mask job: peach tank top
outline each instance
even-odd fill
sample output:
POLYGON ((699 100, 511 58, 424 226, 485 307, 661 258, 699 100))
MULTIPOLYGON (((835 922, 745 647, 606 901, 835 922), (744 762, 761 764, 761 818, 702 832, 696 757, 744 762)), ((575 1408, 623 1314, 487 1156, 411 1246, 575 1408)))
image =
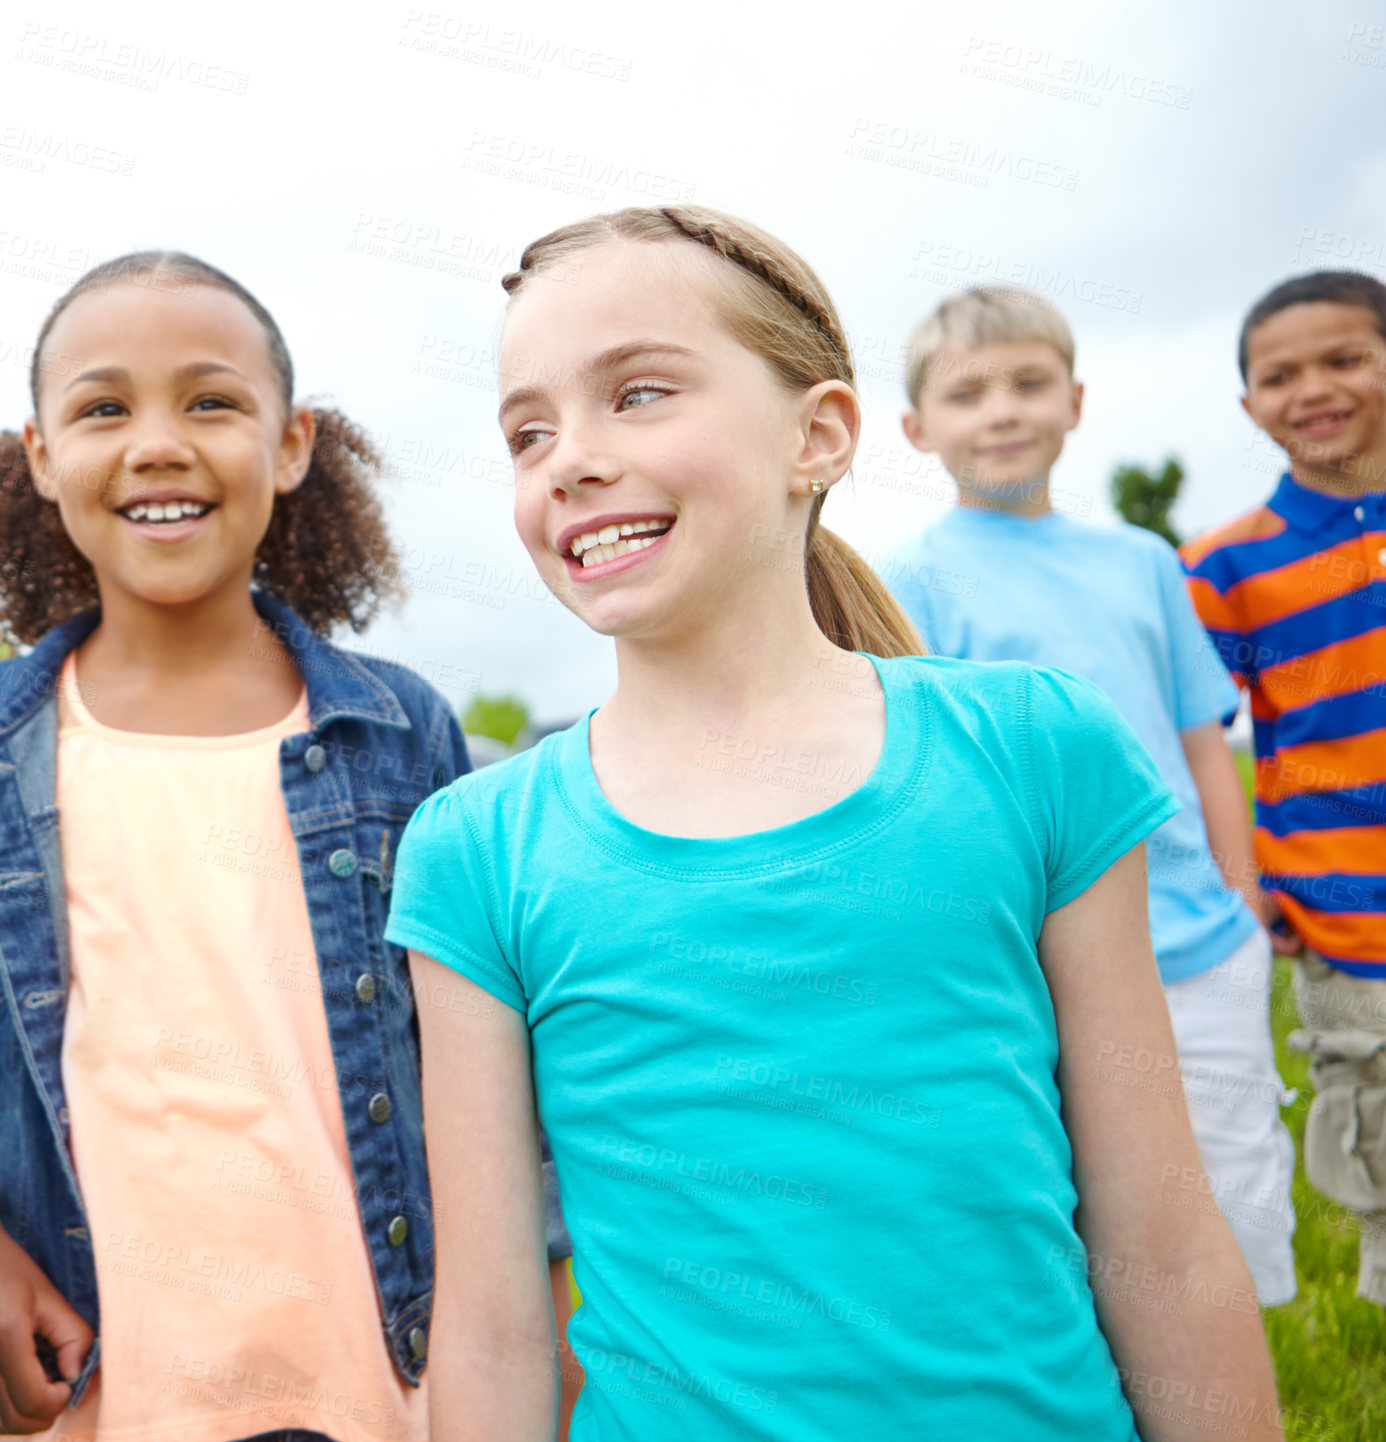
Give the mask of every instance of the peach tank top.
POLYGON ((240 735, 183 737, 117 731, 96 720, 82 701, 71 654, 60 681, 57 789, 71 941, 72 972, 62 1058, 75 1164, 89 1215, 101 1310, 102 1362, 87 1396, 45 1435, 89 1442, 227 1442, 285 1426, 317 1430, 341 1442, 423 1442, 427 1435, 427 1396, 397 1375, 382 1333, 369 1255, 358 1211, 305 896, 279 779, 279 742, 307 727, 307 691, 281 723, 240 735))

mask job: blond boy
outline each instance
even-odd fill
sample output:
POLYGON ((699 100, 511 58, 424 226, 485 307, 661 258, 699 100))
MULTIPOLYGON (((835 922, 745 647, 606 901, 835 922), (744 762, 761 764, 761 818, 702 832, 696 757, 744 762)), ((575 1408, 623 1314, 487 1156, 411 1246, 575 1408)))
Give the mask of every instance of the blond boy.
MULTIPOLYGON (((1101 685, 1146 748, 1184 807, 1147 839, 1152 939, 1175 1029, 1179 1058, 1093 1057, 1118 1086, 1163 1085, 1181 1072, 1200 1153, 1215 1197, 1242 1247, 1264 1306, 1295 1296, 1290 1189, 1294 1146, 1278 1114, 1284 1088, 1276 1071, 1269 1029, 1271 942, 1259 918, 1273 914, 1255 879, 1246 802, 1221 724, 1237 707, 1237 691, 1194 614, 1174 548, 1152 533, 1133 526, 1099 527, 1057 512, 1051 504, 1050 473, 1082 412, 1083 386, 1073 378, 1074 339, 1062 315, 1042 297, 1018 290, 980 288, 948 300, 917 329, 910 346, 905 434, 919 450, 936 453, 958 486, 958 506, 896 554, 883 576, 936 653, 976 660, 1020 660, 1070 671, 1101 685), (965 586, 930 584, 942 572, 968 577, 965 586)), ((1188 1190, 1190 1206, 1205 1202, 1200 1178, 1160 1177, 1171 1193, 1188 1190)))

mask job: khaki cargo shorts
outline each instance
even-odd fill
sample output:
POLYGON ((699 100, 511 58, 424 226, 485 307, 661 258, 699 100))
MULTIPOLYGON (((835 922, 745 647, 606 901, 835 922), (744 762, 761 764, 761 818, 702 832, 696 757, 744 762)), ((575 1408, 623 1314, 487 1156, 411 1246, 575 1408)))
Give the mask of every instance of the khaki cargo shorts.
POLYGON ((1311 1055, 1311 1080, 1316 1093, 1306 1125, 1303 1159, 1310 1182, 1330 1199, 1360 1214, 1362 1233, 1358 1294, 1386 1306, 1386 980, 1361 978, 1334 969, 1307 949, 1295 963, 1295 994, 1304 1027, 1289 1036, 1290 1047, 1311 1055))

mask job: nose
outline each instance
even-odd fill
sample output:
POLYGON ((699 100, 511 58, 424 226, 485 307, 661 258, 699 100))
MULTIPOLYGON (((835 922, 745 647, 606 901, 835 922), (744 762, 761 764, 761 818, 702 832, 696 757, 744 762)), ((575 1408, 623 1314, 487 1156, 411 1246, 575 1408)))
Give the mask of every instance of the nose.
POLYGON ((982 408, 987 426, 995 428, 1007 428, 1019 423, 1019 396, 1008 386, 997 385, 986 387, 982 408))
POLYGON ((555 436, 545 466, 545 484, 548 495, 555 499, 575 496, 584 487, 609 485, 619 478, 623 469, 614 454, 600 444, 587 427, 578 424, 567 427, 555 436))
POLYGON ((125 454, 126 465, 130 471, 137 473, 168 468, 185 469, 194 464, 195 452, 174 417, 155 410, 139 417, 135 426, 131 429, 125 454))
POLYGON ((1334 374, 1326 368, 1316 365, 1308 365, 1303 368, 1298 378, 1295 399, 1300 405, 1319 403, 1328 399, 1334 388, 1334 374))

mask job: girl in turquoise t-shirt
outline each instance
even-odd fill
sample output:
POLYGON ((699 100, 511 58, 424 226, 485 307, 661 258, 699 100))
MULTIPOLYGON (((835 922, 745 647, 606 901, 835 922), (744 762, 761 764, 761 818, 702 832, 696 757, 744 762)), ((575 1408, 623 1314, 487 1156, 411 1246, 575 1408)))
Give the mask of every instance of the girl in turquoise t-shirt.
POLYGON ((569 1335, 586 1374, 573 1439, 1064 1439, 1200 1436, 1231 1418, 1254 1440, 1279 1437, 1273 1386, 1250 1278, 1215 1204, 1207 1204, 1146 925, 1142 838, 1177 808, 1140 746, 1095 687, 1057 670, 917 657, 920 642, 861 559, 818 523, 826 493, 848 471, 862 422, 844 330, 822 284, 800 257, 756 227, 701 207, 624 211, 566 227, 530 245, 513 275, 501 350, 501 421, 517 467, 517 529, 547 585, 590 627, 616 640, 620 684, 611 700, 568 731, 437 794, 417 813, 400 847, 388 938, 410 947, 420 994, 458 1003, 421 1008, 425 1108, 439 1234, 431 1399, 438 1425, 508 1442, 552 1437, 557 1399, 556 1347, 545 1282, 539 1122, 550 1136, 584 1300, 569 1335))

